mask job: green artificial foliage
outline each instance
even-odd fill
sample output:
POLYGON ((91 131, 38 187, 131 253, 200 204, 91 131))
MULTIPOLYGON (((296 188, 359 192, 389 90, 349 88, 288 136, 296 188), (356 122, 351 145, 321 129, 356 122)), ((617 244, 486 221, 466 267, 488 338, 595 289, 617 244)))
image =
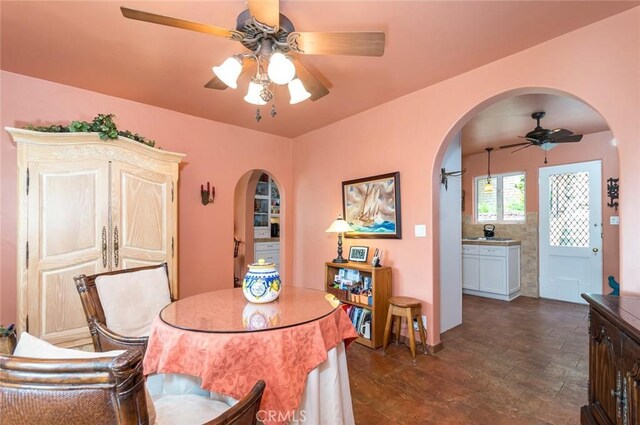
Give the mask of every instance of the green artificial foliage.
POLYGON ((4 325, 0 325, 0 337, 6 337, 14 333, 15 332, 15 328, 14 324, 10 324, 9 326, 5 327, 4 325))
POLYGON ((145 137, 127 130, 122 131, 118 129, 113 119, 116 117, 112 114, 98 114, 91 122, 83 121, 73 121, 67 126, 57 125, 41 126, 28 125, 24 127, 29 130, 44 132, 60 133, 77 132, 94 132, 98 133, 101 140, 116 139, 120 136, 131 139, 151 147, 155 147, 155 141, 145 138, 145 137))

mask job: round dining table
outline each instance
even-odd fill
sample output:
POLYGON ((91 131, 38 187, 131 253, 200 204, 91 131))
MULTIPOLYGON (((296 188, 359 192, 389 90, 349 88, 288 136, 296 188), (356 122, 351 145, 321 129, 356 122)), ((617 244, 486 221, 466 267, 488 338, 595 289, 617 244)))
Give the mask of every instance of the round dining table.
POLYGON ((239 399, 249 392, 255 383, 262 378, 266 384, 258 419, 265 424, 298 423, 311 424, 354 424, 346 358, 346 346, 358 336, 350 320, 333 296, 321 291, 303 288, 284 286, 277 301, 261 304, 247 302, 240 287, 213 291, 181 299, 166 306, 152 324, 144 362, 144 373, 184 374, 199 378, 203 389, 239 399))

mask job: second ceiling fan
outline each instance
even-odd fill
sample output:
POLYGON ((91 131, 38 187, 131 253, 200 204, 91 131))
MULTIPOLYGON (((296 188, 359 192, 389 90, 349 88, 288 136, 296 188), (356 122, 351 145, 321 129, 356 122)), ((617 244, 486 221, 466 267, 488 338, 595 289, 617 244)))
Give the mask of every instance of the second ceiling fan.
MULTIPOLYGON (((126 18, 174 27, 239 41, 248 50, 226 59, 223 64, 214 68, 215 77, 205 84, 207 88, 223 90, 229 87, 236 88, 236 82, 239 76, 247 71, 255 69, 245 101, 259 106, 264 105, 273 98, 274 85, 288 85, 291 96, 291 103, 297 103, 308 98, 314 101, 330 93, 326 86, 302 65, 299 55, 337 55, 380 56, 384 54, 385 32, 297 32, 292 23, 279 9, 279 0, 248 0, 248 9, 238 15, 235 30, 132 9, 121 7, 122 13, 126 18)), ((256 119, 260 120, 258 111, 256 119)), ((275 115, 275 107, 271 114, 275 115)))
POLYGON ((546 151, 553 146, 549 144, 568 143, 578 142, 582 140, 583 135, 579 134, 575 134, 571 131, 563 128, 557 128, 553 130, 542 128, 539 121, 546 116, 545 111, 533 112, 531 117, 536 120, 537 124, 535 128, 524 136, 517 136, 526 140, 526 142, 501 146, 500 149, 516 147, 521 147, 513 151, 514 152, 533 146, 536 146, 540 147, 546 151))

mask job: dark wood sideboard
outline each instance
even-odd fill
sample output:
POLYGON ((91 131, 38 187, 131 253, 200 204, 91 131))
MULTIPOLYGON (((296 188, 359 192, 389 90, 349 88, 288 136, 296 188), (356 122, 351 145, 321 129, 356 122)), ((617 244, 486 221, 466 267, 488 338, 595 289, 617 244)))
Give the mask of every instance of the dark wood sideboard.
POLYGON ((585 294, 581 295, 589 304, 589 373, 588 404, 581 408, 581 424, 604 424, 633 425, 640 424, 640 297, 585 294))

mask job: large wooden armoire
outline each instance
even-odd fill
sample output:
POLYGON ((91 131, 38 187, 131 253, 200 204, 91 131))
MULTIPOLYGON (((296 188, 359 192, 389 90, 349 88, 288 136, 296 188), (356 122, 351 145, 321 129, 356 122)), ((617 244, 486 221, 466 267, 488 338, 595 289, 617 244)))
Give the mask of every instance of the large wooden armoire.
POLYGON ((152 148, 132 140, 120 137, 116 140, 101 140, 96 133, 47 133, 7 128, 17 146, 18 177, 17 252, 17 325, 19 331, 25 330, 52 343, 64 346, 76 346, 90 342, 87 324, 73 278, 81 273, 89 275, 109 271, 168 262, 172 298, 178 298, 177 184, 179 163, 185 155, 152 148))
POLYGON ((581 408, 581 425, 636 425, 640 423, 640 296, 623 296, 584 294, 582 296, 589 304, 589 376, 588 403, 581 408))

